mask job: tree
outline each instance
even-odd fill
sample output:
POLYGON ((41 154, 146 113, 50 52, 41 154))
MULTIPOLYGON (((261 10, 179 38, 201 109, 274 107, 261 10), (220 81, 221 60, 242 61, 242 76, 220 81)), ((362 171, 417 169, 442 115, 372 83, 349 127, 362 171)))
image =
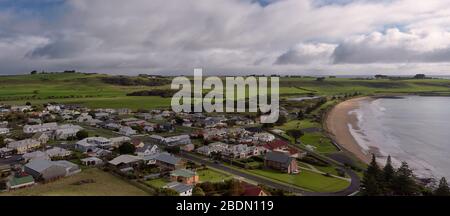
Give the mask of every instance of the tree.
POLYGON ((418 185, 415 180, 412 170, 411 170, 406 162, 402 162, 402 164, 398 170, 397 170, 395 178, 393 180, 392 189, 394 193, 394 195, 407 196, 411 196, 418 195, 420 190, 419 186, 418 185))
POLYGON ((119 148, 120 155, 121 154, 133 154, 135 151, 135 146, 128 142, 126 142, 122 144, 119 148))
POLYGON ((372 160, 364 174, 361 184, 362 193, 367 196, 377 196, 382 194, 382 188, 380 184, 380 181, 381 171, 376 161, 376 159, 375 155, 372 155, 372 160))
POLYGON ((172 189, 164 188, 162 190, 161 188, 158 192, 158 196, 179 196, 179 193, 176 191, 172 189))
POLYGON ((37 72, 38 71, 34 70, 29 73, 32 75, 37 74, 37 72))
POLYGON ((85 130, 81 130, 77 132, 76 135, 77 139, 80 140, 87 138, 89 135, 89 133, 85 130))
POLYGON ((194 196, 205 196, 205 193, 201 187, 197 186, 195 187, 194 188, 192 194, 194 196))
POLYGON ((436 189, 433 194, 436 196, 450 196, 450 187, 449 189, 448 183, 445 177, 444 177, 440 179, 439 185, 436 189))
POLYGON ((385 166, 383 169, 383 187, 386 193, 389 193, 390 190, 392 185, 392 182, 395 176, 395 171, 392 165, 391 158, 391 156, 389 155, 385 166))
POLYGON ((287 134, 291 136, 295 139, 295 142, 304 135, 303 131, 295 129, 291 129, 293 130, 289 130, 288 129, 287 134))

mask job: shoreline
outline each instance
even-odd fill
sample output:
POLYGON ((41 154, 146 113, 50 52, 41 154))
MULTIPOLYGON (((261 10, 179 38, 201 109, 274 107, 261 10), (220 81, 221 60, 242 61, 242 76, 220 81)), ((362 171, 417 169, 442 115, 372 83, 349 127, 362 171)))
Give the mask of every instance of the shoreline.
POLYGON ((365 97, 360 97, 347 100, 340 103, 335 106, 326 114, 325 125, 325 129, 336 144, 347 151, 348 151, 358 158, 360 160, 366 163, 370 162, 371 158, 370 154, 367 153, 357 141, 350 131, 349 124, 354 129, 359 129, 358 124, 358 120, 356 114, 349 114, 349 112, 359 108, 359 102, 365 100, 370 100, 374 98, 367 96, 365 97))

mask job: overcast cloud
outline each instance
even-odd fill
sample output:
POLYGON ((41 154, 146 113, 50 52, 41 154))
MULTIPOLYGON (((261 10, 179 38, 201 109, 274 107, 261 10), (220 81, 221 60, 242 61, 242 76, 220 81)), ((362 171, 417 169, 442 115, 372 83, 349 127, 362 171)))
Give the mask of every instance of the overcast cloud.
POLYGON ((72 69, 88 72, 102 72, 120 74, 155 73, 164 74, 192 74, 193 67, 204 67, 209 74, 273 73, 288 74, 372 74, 376 73, 397 74, 411 74, 420 72, 432 74, 450 74, 450 1, 444 0, 337 0, 164 0, 45 0, 39 4, 31 4, 26 0, 0 0, 0 74, 27 73, 32 70, 43 70, 50 71, 72 69))

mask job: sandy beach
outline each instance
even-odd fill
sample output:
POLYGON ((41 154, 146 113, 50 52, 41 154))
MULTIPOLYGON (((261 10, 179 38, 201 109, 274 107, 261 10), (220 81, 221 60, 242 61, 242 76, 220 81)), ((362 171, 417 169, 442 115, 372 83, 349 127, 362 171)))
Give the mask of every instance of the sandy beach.
POLYGON ((366 163, 370 162, 370 155, 365 153, 361 147, 352 135, 348 126, 350 123, 354 129, 358 129, 358 120, 356 114, 349 114, 349 112, 358 108, 360 101, 370 99, 367 97, 363 97, 361 98, 357 98, 345 101, 337 105, 328 113, 326 121, 326 128, 331 136, 337 144, 346 150, 354 154, 358 158, 366 163))

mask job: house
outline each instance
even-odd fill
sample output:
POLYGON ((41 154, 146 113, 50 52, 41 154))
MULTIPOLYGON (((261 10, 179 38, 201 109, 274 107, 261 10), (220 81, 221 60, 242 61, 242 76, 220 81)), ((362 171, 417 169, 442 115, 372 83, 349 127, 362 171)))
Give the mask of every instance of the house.
POLYGON ((137 133, 137 131, 128 126, 124 126, 119 129, 119 133, 123 135, 128 136, 136 135, 137 133))
POLYGON ((95 113, 95 119, 105 119, 109 118, 109 115, 111 114, 104 112, 99 112, 95 113))
POLYGON ((6 147, 2 147, 4 148, 0 148, 0 158, 5 158, 3 157, 9 156, 13 154, 13 149, 8 148, 6 147))
POLYGON ((224 150, 228 149, 228 145, 224 143, 220 142, 214 142, 216 143, 212 143, 206 146, 203 146, 196 149, 197 152, 206 156, 210 156, 212 153, 216 153, 226 151, 224 150))
POLYGON ((50 149, 49 149, 44 152, 51 158, 60 157, 66 157, 71 155, 72 153, 72 151, 64 149, 65 148, 55 147, 50 149))
POLYGON ((56 130, 58 126, 56 122, 51 122, 53 123, 48 123, 33 125, 25 125, 23 128, 23 132, 26 133, 34 133, 41 132, 52 131, 56 130))
POLYGON ((95 149, 93 148, 98 148, 107 149, 112 148, 112 144, 111 140, 103 137, 89 137, 79 141, 75 144, 75 149, 76 149, 83 152, 93 151, 95 149))
POLYGON ((118 147, 124 143, 129 142, 131 142, 131 138, 125 136, 122 136, 118 137, 110 138, 110 139, 112 146, 117 148, 118 147))
POLYGON ((126 108, 121 108, 123 109, 117 109, 116 111, 118 115, 128 115, 132 113, 132 112, 131 110, 126 108))
POLYGON ((61 107, 57 105, 47 105, 46 110, 50 112, 59 112, 61 109, 61 107))
POLYGON ((275 140, 275 136, 272 134, 265 132, 261 132, 263 133, 258 133, 254 134, 254 136, 256 139, 256 141, 263 142, 270 142, 274 140, 275 140))
POLYGON ((95 147, 86 153, 88 154, 87 155, 91 157, 105 157, 111 155, 112 153, 111 151, 95 147))
POLYGON ((21 174, 14 175, 7 183, 7 187, 11 190, 13 190, 28 187, 33 186, 35 183, 34 179, 32 176, 25 173, 19 173, 21 174))
POLYGON ((148 124, 144 127, 144 131, 147 132, 154 132, 155 130, 156 125, 152 124, 148 124))
POLYGON ((103 160, 100 159, 96 157, 90 157, 82 159, 81 158, 81 163, 86 166, 96 166, 101 165, 103 164, 103 160))
POLYGON ((172 171, 170 174, 170 180, 174 182, 180 182, 184 184, 190 185, 194 185, 199 182, 199 178, 198 174, 194 171, 189 170, 185 169, 179 169, 172 171))
POLYGON ((189 144, 182 146, 179 148, 183 151, 190 152, 194 150, 195 148, 194 144, 189 144))
POLYGON ((133 140, 132 138, 131 144, 133 145, 137 148, 143 147, 145 145, 143 141, 141 139, 135 138, 133 140))
POLYGON ((135 152, 138 156, 143 157, 143 156, 152 155, 160 152, 160 151, 157 145, 147 144, 145 144, 141 147, 136 148, 136 152, 135 152))
POLYGON ((175 191, 180 195, 178 196, 192 196, 193 186, 191 185, 187 185, 182 183, 176 182, 171 182, 162 188, 171 189, 175 191))
POLYGON ((123 166, 131 167, 138 164, 142 162, 142 159, 139 157, 132 155, 121 155, 108 162, 110 164, 117 167, 125 167, 123 166))
POLYGON ((0 128, 0 135, 8 134, 10 131, 8 128, 0 128))
POLYGON ((87 122, 93 120, 92 116, 87 113, 83 113, 75 120, 80 123, 87 122))
POLYGON ((240 144, 236 145, 229 145, 228 148, 221 152, 223 157, 227 157, 233 159, 244 159, 257 155, 257 151, 255 151, 255 147, 246 145, 244 144, 240 144))
POLYGON ((32 137, 32 139, 34 139, 38 141, 42 144, 46 144, 49 140, 51 138, 47 135, 48 134, 43 132, 39 132, 35 134, 32 137))
POLYGON ((77 125, 67 124, 59 126, 57 129, 56 128, 55 135, 56 139, 61 140, 65 140, 69 138, 70 137, 76 137, 76 135, 79 131, 83 129, 83 128, 77 125))
POLYGON ((178 169, 185 168, 185 164, 183 160, 168 153, 161 153, 156 158, 155 157, 156 165, 160 167, 161 170, 174 170, 178 169))
POLYGON ((177 135, 179 136, 174 136, 165 138, 163 142, 163 144, 168 146, 171 147, 175 146, 186 145, 191 144, 191 140, 189 135, 177 135))
POLYGON ((241 195, 246 196, 268 196, 268 195, 261 187, 244 182, 243 181, 244 193, 241 195))
POLYGON ((31 106, 27 105, 25 106, 13 106, 9 109, 14 112, 20 112, 29 111, 33 108, 31 106))
POLYGON ((288 142, 278 139, 276 140, 274 140, 263 145, 264 148, 268 151, 277 151, 284 150, 288 148, 288 142))
POLYGON ((8 121, 0 121, 0 128, 4 128, 8 127, 8 121))
POLYGON ((34 160, 24 165, 24 171, 31 175, 37 180, 49 181, 68 176, 75 174, 81 171, 77 165, 67 161, 58 161, 38 160, 34 160))
POLYGON ((8 148, 13 149, 17 151, 17 154, 22 154, 27 152, 28 150, 42 146, 40 145, 42 144, 38 141, 34 139, 24 139, 26 140, 15 141, 8 143, 7 146, 8 148))
POLYGON ((33 151, 35 152, 31 152, 23 154, 22 157, 23 158, 25 162, 29 162, 35 160, 50 160, 50 158, 45 152, 39 151, 33 151))
POLYGON ((265 162, 264 160, 265 167, 281 171, 287 173, 291 174, 295 174, 299 172, 299 171, 296 159, 282 152, 278 152, 274 151, 276 152, 268 152, 265 157, 265 162))

